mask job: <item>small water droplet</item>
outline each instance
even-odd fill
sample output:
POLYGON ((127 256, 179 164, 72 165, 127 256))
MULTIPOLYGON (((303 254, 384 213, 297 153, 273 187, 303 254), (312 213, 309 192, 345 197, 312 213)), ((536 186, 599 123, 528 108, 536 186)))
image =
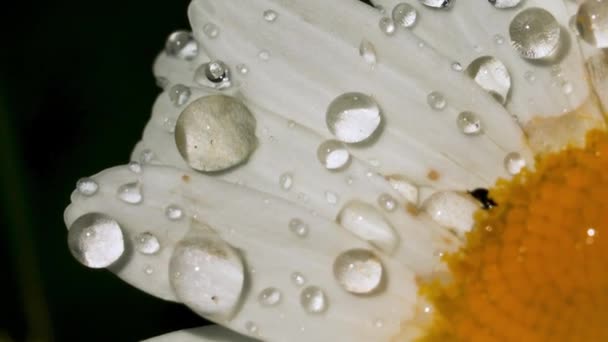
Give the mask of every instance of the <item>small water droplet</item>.
POLYGON ((363 249, 353 249, 342 253, 336 258, 333 268, 335 277, 343 288, 350 293, 359 294, 369 294, 378 289, 382 281, 383 275, 383 266, 379 258, 371 251, 363 249))
POLYGON ((508 154, 505 158, 504 163, 505 167, 509 174, 514 175, 518 174, 526 165, 526 161, 525 160, 520 154, 516 152, 513 152, 508 154))
POLYGON ((290 220, 289 225, 289 230, 297 236, 301 238, 303 238, 307 236, 309 231, 309 226, 304 222, 300 219, 296 218, 294 218, 290 220))
POLYGON ((336 170, 344 168, 350 160, 350 154, 348 150, 344 144, 339 141, 335 140, 327 140, 321 144, 318 148, 317 153, 318 160, 329 170, 336 170))
POLYGON ((173 85, 169 91, 169 97, 172 103, 177 107, 184 105, 190 99, 191 93, 190 88, 182 84, 173 85))
POLYGON ((297 287, 301 287, 306 284, 306 280, 307 281, 304 275, 299 272, 295 272, 290 275, 290 278, 293 284, 297 287))
POLYGON ((475 114, 469 111, 466 111, 459 114, 457 118, 457 125, 461 132, 466 135, 479 135, 482 131, 482 127, 480 118, 475 114))
POLYGON ((458 62, 453 62, 451 65, 452 70, 459 72, 461 72, 463 69, 462 65, 458 62))
POLYGON ((440 191, 433 194, 423 202, 423 208, 430 218, 442 227, 453 229, 458 233, 463 234, 469 231, 472 227, 474 223, 473 214, 479 210, 479 203, 473 197, 468 194, 460 193, 452 191, 440 191))
POLYGON ((382 119, 379 105, 373 98, 365 94, 353 92, 342 94, 332 101, 328 107, 326 114, 326 123, 329 130, 341 141, 347 143, 356 143, 364 141, 370 138, 376 131, 380 125, 382 119))
POLYGON ((183 59, 190 60, 194 59, 198 54, 198 44, 194 38, 191 32, 185 31, 176 31, 169 36, 166 42, 165 47, 165 51, 169 56, 183 59))
POLYGON ((532 84, 535 83, 536 79, 536 74, 532 71, 527 71, 524 73, 524 77, 528 83, 532 84))
POLYGON ((219 33, 219 28, 213 23, 206 23, 203 27, 203 31, 206 36, 211 39, 214 39, 218 37, 219 33))
POLYGON ((415 8, 411 5, 407 3, 399 3, 393 8, 392 15, 393 20, 396 25, 404 28, 408 28, 412 27, 416 23, 417 17, 417 12, 415 8))
POLYGON ((259 295, 258 296, 258 300, 262 306, 271 307, 278 305, 282 299, 282 295, 281 291, 276 288, 272 287, 270 287, 261 291, 259 295))
POLYGON ((104 268, 109 266, 118 260, 124 254, 124 241, 123 232, 118 222, 112 218, 104 214, 96 213, 88 213, 75 220, 70 226, 68 233, 68 246, 74 258, 84 265, 91 268, 104 268))
POLYGON ((183 216, 183 210, 179 207, 175 205, 170 205, 166 207, 165 211, 165 215, 169 220, 174 221, 180 220, 183 216))
POLYGON ((416 204, 418 203, 419 194, 419 190, 417 186, 412 183, 406 176, 394 174, 386 177, 393 189, 397 191, 405 200, 411 203, 416 204))
POLYGON ((137 181, 132 183, 128 183, 120 186, 117 190, 117 195, 119 199, 126 203, 134 205, 139 204, 143 201, 143 197, 142 193, 141 186, 137 181))
POLYGON ((338 202, 339 198, 339 196, 335 193, 331 191, 326 191, 325 193, 325 197, 327 202, 332 205, 334 205, 338 202))
POLYGON ((543 8, 533 7, 522 11, 514 17, 509 26, 509 31, 512 45, 515 49, 523 58, 530 59, 541 59, 553 56, 560 47, 561 37, 561 29, 560 25, 552 14, 543 8))
POLYGON ((92 196, 96 194, 99 188, 99 186, 97 182, 91 178, 82 178, 77 181, 76 187, 79 193, 83 195, 88 197, 92 196))
POLYGON ((249 73, 249 69, 247 65, 243 64, 238 64, 236 67, 237 73, 238 71, 241 75, 245 75, 249 73))
POLYGON ((148 164, 153 160, 155 156, 153 152, 151 150, 147 149, 146 149, 141 152, 139 162, 143 165, 148 164))
POLYGON ((267 61, 270 60, 271 56, 270 52, 267 50, 261 50, 258 54, 258 58, 263 61, 267 61))
POLYGON ((154 269, 149 265, 148 265, 144 267, 144 273, 147 275, 152 275, 154 271, 154 269))
POLYGON ((379 21, 379 26, 381 30, 385 35, 390 36, 394 35, 396 31, 396 27, 395 24, 391 18, 387 17, 382 17, 379 21))
POLYGON ((163 129, 168 132, 168 133, 173 134, 175 130, 176 123, 175 119, 171 118, 165 118, 162 123, 163 129))
POLYGON ((282 190, 287 191, 288 191, 292 188, 293 184, 293 177, 292 173, 283 173, 279 178, 279 184, 282 190))
POLYGON ((378 203, 380 207, 389 212, 395 211, 398 205, 397 201, 391 195, 387 194, 381 194, 378 198, 378 203))
POLYGON ((277 20, 278 16, 277 12, 273 10, 269 9, 270 10, 265 10, 263 13, 263 17, 265 21, 270 22, 274 22, 277 20))
POLYGON ((420 2, 424 5, 428 7, 435 8, 447 8, 452 4, 453 0, 420 0, 420 2))
POLYGON ((143 254, 148 255, 156 254, 160 249, 160 243, 157 237, 151 233, 146 232, 138 235, 134 238, 134 244, 137 251, 143 254))
POLYGON ((129 170, 134 173, 136 174, 140 174, 142 171, 142 167, 140 163, 136 161, 131 161, 128 165, 129 170))
POLYGON ((435 110, 439 111, 443 110, 447 106, 447 102, 444 96, 440 93, 436 91, 432 91, 434 92, 429 93, 427 97, 427 102, 432 109, 435 110))
POLYGON ((249 334, 256 335, 260 334, 259 333, 259 327, 253 322, 249 321, 245 323, 245 328, 249 334))
POLYGON ((495 44, 500 45, 504 44, 505 40, 504 36, 501 35, 501 34, 498 34, 494 35, 494 40, 495 44))
POLYGON ((493 5, 495 7, 501 9, 505 9, 512 8, 518 5, 521 1, 522 0, 489 0, 489 3, 493 5))
POLYGON ((360 55, 367 64, 374 66, 377 62, 377 54, 375 48, 373 44, 367 40, 365 40, 365 39, 361 41, 359 48, 359 53, 360 55))
POLYGON ((310 286, 301 291, 300 302, 305 311, 310 314, 321 314, 325 312, 328 307, 328 299, 326 295, 322 289, 316 286, 310 286))

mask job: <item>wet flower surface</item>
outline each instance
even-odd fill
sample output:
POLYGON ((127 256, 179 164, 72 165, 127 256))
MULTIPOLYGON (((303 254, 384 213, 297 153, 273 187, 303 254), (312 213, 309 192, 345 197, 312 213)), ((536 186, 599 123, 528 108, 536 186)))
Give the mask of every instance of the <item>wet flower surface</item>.
POLYGON ((114 167, 80 180, 65 214, 70 250, 77 260, 90 268, 107 268, 128 283, 160 299, 181 302, 200 315, 223 326, 178 332, 152 339, 156 341, 440 341, 589 340, 605 338, 607 276, 602 272, 605 223, 598 205, 607 189, 601 174, 605 157, 606 58, 601 50, 608 34, 608 2, 600 0, 576 1, 374 1, 373 7, 354 0, 325 1, 245 0, 193 0, 188 11, 193 30, 171 33, 153 69, 162 90, 129 165, 114 167))

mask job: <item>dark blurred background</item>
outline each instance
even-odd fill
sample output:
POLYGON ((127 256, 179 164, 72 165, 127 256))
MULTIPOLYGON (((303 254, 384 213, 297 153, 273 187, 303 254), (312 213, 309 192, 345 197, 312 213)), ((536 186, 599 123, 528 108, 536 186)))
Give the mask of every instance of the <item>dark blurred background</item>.
POLYGON ((88 270, 71 257, 66 244, 66 229, 61 216, 77 179, 97 172, 109 166, 127 163, 131 148, 139 139, 158 91, 151 71, 153 60, 163 47, 165 39, 171 31, 188 27, 186 11, 189 0, 103 1, 54 0, 50 1, 14 1, 0 9, 0 25, 3 38, 0 55, 0 341, 136 341, 171 331, 206 324, 202 320, 180 305, 163 302, 131 287, 106 271, 88 270))

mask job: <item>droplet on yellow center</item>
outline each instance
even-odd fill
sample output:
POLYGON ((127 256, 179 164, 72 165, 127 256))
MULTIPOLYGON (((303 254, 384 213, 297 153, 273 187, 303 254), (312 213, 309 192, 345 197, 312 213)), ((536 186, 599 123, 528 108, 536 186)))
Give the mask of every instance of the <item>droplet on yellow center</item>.
POLYGON ((453 277, 448 283, 436 281, 422 286, 421 293, 436 306, 433 322, 421 341, 430 342, 442 341, 482 342, 503 341, 608 341, 608 135, 604 132, 595 131, 588 134, 585 148, 571 148, 559 153, 547 155, 538 160, 535 171, 526 170, 510 181, 500 180, 489 195, 499 204, 494 209, 477 214, 475 227, 467 236, 465 245, 456 253, 444 256, 453 277))

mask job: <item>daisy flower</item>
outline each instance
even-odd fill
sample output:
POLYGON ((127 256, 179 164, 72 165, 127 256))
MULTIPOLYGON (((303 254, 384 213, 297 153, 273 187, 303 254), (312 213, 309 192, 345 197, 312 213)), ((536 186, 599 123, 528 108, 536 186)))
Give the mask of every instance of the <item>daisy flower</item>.
POLYGON ((90 268, 106 268, 128 283, 160 299, 179 302, 219 325, 167 334, 150 341, 608 341, 608 272, 606 200, 608 193, 608 148, 604 112, 608 99, 608 60, 601 49, 608 47, 608 1, 534 0, 378 0, 369 5, 356 0, 193 0, 188 11, 192 29, 171 34, 153 69, 162 91, 128 165, 114 167, 79 181, 65 214, 69 248, 77 261, 90 268))

